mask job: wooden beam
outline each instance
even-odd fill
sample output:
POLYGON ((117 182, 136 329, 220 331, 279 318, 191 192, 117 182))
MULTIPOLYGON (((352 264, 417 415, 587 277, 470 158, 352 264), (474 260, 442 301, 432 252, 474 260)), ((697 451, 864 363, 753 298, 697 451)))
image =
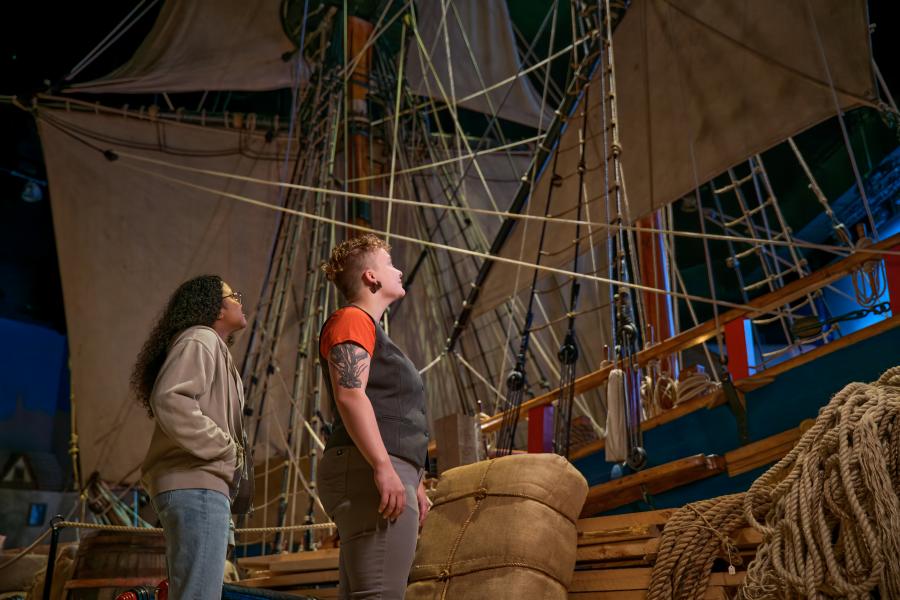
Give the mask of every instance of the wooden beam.
POLYGON ((663 526, 674 515, 677 509, 659 509, 661 510, 646 511, 626 514, 584 518, 579 519, 576 524, 579 537, 579 544, 583 543, 581 537, 591 534, 613 533, 638 527, 655 526, 663 526))
MULTIPOLYGON (((627 560, 636 560, 651 564, 656 561, 660 542, 659 536, 646 539, 617 542, 601 543, 579 546, 576 555, 578 563, 614 563, 627 560)), ((749 527, 741 529, 729 536, 737 548, 754 548, 762 542, 762 534, 749 527)))
MULTIPOLYGON (((582 571, 576 571, 569 592, 589 592, 604 591, 613 592, 633 590, 641 590, 646 591, 649 586, 652 568, 648 567, 641 568, 609 569, 582 571)), ((732 575, 725 573, 711 573, 708 586, 712 587, 737 586, 743 582, 744 575, 743 571, 732 575)))
MULTIPOLYGON (((571 592, 567 596, 569 600, 646 600, 646 590, 618 590, 614 591, 571 592)), ((728 594, 724 587, 708 587, 701 600, 730 600, 733 594, 728 594)))
POLYGON ((153 577, 129 577, 107 578, 77 579, 67 580, 64 586, 64 590, 79 589, 120 588, 134 587, 144 585, 150 585, 155 586, 165 579, 164 575, 153 577))
POLYGON ((338 568, 339 554, 339 548, 296 553, 293 560, 282 560, 271 564, 269 568, 272 572, 282 574, 286 572, 303 572, 325 570, 338 568))
POLYGON ((581 515, 589 516, 639 500, 646 494, 659 493, 718 474, 725 470, 725 462, 722 456, 697 454, 613 480, 590 488, 581 515))
POLYGON ((292 586, 315 583, 334 583, 338 582, 339 574, 337 569, 329 570, 301 573, 296 573, 258 577, 242 580, 233 584, 243 587, 260 588, 292 586))
POLYGON ((788 454, 803 434, 816 422, 812 419, 805 419, 799 426, 728 452, 724 455, 728 474, 731 478, 764 465, 776 462, 788 454))
POLYGON ((340 587, 318 588, 306 588, 295 588, 283 590, 283 592, 297 595, 303 598, 315 598, 321 600, 328 600, 340 598, 340 587))

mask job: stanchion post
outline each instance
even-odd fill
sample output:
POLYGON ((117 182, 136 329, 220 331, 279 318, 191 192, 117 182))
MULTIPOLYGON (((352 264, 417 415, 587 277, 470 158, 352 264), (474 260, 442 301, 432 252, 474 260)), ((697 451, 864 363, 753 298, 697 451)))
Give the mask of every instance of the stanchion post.
POLYGON ((64 521, 62 515, 58 515, 51 520, 52 531, 44 584, 42 600, 50 600, 52 584, 60 531, 62 529, 59 524, 64 521))

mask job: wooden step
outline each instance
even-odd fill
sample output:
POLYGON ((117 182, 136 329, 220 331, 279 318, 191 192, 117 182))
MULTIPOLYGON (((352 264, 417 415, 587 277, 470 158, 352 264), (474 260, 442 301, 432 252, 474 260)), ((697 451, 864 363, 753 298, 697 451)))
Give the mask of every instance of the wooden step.
POLYGON ((332 569, 330 570, 315 571, 302 573, 276 574, 270 572, 237 582, 235 584, 243 587, 260 588, 272 588, 292 586, 298 586, 306 584, 325 583, 337 583, 339 576, 338 569, 332 569))
POLYGON ((613 480, 590 488, 581 516, 589 516, 628 504, 640 500, 647 494, 657 494, 690 483, 713 476, 725 471, 725 460, 721 456, 697 454, 613 480))

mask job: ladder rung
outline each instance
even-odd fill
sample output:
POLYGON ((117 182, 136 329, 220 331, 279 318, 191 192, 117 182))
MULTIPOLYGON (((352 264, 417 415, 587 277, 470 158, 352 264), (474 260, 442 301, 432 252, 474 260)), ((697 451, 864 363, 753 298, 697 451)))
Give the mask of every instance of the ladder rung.
POLYGON ((732 228, 739 224, 743 221, 747 221, 749 218, 763 210, 767 207, 771 205, 771 198, 767 198, 764 202, 744 213, 743 216, 736 218, 724 224, 725 228, 732 228))
POLYGON ((713 188, 715 193, 717 195, 731 191, 740 186, 752 180, 753 176, 759 173, 759 167, 754 167, 748 175, 742 178, 736 180, 732 180, 732 182, 720 188, 713 188))
POLYGON ((763 250, 761 246, 755 245, 748 248, 748 249, 734 255, 735 258, 739 260, 758 252, 759 251, 763 250))
POLYGON ((771 275, 757 282, 748 285, 743 288, 744 291, 751 291, 759 288, 768 283, 782 278, 791 273, 796 272, 804 266, 802 260, 801 264, 796 264, 785 270, 771 275))
POLYGON ((753 319, 752 322, 756 325, 766 325, 784 317, 786 312, 792 317, 794 312, 810 304, 812 300, 812 296, 807 296, 805 300, 794 306, 787 305, 783 308, 782 313, 776 315, 772 317, 767 318, 753 319))
POLYGON ((762 287, 770 283, 776 279, 776 276, 770 276, 757 282, 747 285, 742 288, 745 292, 753 291, 762 287))

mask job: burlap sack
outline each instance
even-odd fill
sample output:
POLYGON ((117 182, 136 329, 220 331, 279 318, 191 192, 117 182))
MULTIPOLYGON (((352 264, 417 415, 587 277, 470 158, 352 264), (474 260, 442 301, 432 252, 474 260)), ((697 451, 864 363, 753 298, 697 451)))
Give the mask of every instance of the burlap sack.
POLYGON ((420 537, 406 595, 407 600, 484 600, 537 598, 565 600, 574 569, 577 543, 576 522, 587 494, 587 481, 567 460, 555 454, 530 454, 510 456, 459 467, 445 472, 438 483, 433 506, 420 537))

